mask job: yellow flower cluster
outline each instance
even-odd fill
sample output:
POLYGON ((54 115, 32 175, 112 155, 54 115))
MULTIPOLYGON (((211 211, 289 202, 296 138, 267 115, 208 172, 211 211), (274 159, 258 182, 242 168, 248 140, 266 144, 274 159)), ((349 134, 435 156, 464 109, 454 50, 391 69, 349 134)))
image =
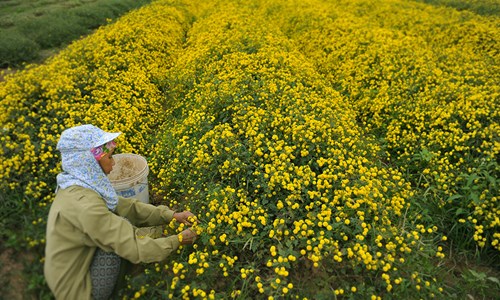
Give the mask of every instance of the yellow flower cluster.
POLYGON ((367 135, 374 135, 384 140, 389 163, 397 165, 420 193, 416 195, 425 201, 437 203, 448 214, 456 215, 455 223, 464 215, 480 224, 481 229, 472 221, 467 226, 475 231, 475 239, 480 247, 491 246, 500 251, 498 236, 500 212, 497 204, 499 167, 498 162, 499 149, 500 117, 498 57, 498 20, 494 17, 482 17, 469 13, 423 5, 410 5, 395 1, 376 1, 370 4, 365 1, 344 1, 330 5, 322 3, 323 11, 316 10, 315 1, 304 1, 303 6, 288 5, 281 8, 289 13, 283 13, 280 23, 305 56, 312 57, 316 68, 336 89, 349 98, 358 113, 358 118, 365 128, 367 135), (305 29, 295 30, 297 23, 294 12, 302 10, 302 18, 307 18, 305 29))
MULTIPOLYGON (((417 193, 406 176, 407 168, 391 168, 384 164, 386 149, 369 135, 376 128, 363 119, 365 108, 361 102, 354 102, 333 84, 333 79, 311 58, 317 55, 307 46, 308 42, 300 36, 291 39, 282 32, 314 34, 288 27, 283 18, 307 18, 319 7, 334 10, 327 3, 310 0, 304 13, 299 2, 272 1, 268 6, 262 1, 255 7, 240 3, 219 3, 205 12, 190 29, 186 47, 166 76, 165 82, 171 82, 166 119, 151 164, 158 175, 154 191, 162 194, 170 205, 185 207, 199 213, 204 231, 196 249, 201 253, 211 253, 206 259, 220 271, 205 270, 202 277, 189 285, 203 287, 202 282, 215 273, 235 279, 240 283, 222 281, 219 295, 229 288, 241 290, 242 285, 254 293, 276 296, 309 296, 298 283, 304 270, 319 269, 335 277, 334 290, 338 293, 369 293, 360 284, 354 285, 335 270, 341 269, 374 283, 375 299, 386 293, 402 293, 410 285, 425 297, 438 290, 439 284, 419 286, 418 281, 433 280, 417 271, 414 279, 400 269, 419 267, 415 253, 421 253, 426 257, 441 259, 444 254, 432 241, 438 230, 432 225, 420 225, 407 214, 417 193)), ((354 64, 351 68, 362 74, 354 64)))
MULTIPOLYGON (((107 130, 120 131, 125 134, 119 139, 119 151, 143 153, 148 156, 146 144, 161 120, 163 96, 157 83, 168 68, 177 50, 181 47, 189 17, 183 12, 163 2, 157 2, 124 17, 114 24, 110 24, 98 30, 93 34, 71 45, 42 65, 34 65, 7 77, 0 85, 0 128, 1 133, 0 160, 0 190, 15 195, 22 192, 24 201, 30 202, 31 211, 21 213, 33 214, 33 218, 46 217, 45 207, 52 201, 56 175, 60 170, 59 156, 55 148, 60 134, 64 129, 81 124, 90 123, 107 130), (154 17, 158 11, 163 11, 164 18, 154 17)), ((43 223, 40 227, 38 239, 43 235, 43 223)), ((14 196, 5 201, 19 201, 14 196)))
MULTIPOLYGON (((33 209, 32 225, 41 227, 59 166, 55 146, 61 130, 77 124, 92 123, 105 129, 125 132, 119 143, 122 152, 138 152, 149 158, 151 193, 170 207, 192 210, 198 217, 193 228, 200 235, 193 248, 183 246, 166 262, 145 273, 149 285, 130 288, 129 297, 210 298, 313 298, 319 294, 327 298, 427 298, 438 296, 443 290, 431 263, 444 259, 446 239, 430 215, 419 215, 421 208, 432 202, 444 210, 455 207, 446 221, 459 225, 471 224, 477 244, 500 249, 498 197, 499 111, 498 41, 494 19, 400 0, 323 1, 319 0, 227 1, 158 0, 76 42, 42 66, 32 66, 0 83, 1 189, 12 191, 20 188, 33 209)), ((30 245, 44 244, 41 237, 31 236, 26 239, 30 245)))

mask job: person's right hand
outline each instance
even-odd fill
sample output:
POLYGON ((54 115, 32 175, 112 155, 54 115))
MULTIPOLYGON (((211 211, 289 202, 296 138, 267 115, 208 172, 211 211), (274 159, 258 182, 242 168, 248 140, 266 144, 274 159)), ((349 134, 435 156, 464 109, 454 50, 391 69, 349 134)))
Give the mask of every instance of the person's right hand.
POLYGON ((182 237, 181 244, 182 245, 193 244, 197 237, 197 234, 192 230, 190 229, 186 229, 181 232, 182 237))
POLYGON ((175 212, 173 215, 174 218, 179 222, 189 226, 191 225, 191 222, 188 220, 191 218, 196 218, 194 214, 188 211, 184 211, 182 212, 175 212))

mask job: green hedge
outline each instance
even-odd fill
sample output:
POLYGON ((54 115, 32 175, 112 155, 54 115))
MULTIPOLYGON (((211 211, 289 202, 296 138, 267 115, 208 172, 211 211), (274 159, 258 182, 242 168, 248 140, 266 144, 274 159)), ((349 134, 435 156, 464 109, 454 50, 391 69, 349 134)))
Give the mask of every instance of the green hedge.
POLYGON ((57 6, 48 6, 43 8, 31 7, 19 7, 10 14, 0 15, 0 67, 18 67, 25 63, 31 63, 43 58, 40 51, 62 47, 79 38, 90 33, 95 29, 118 17, 126 12, 151 2, 151 0, 99 0, 94 2, 74 3, 74 7, 68 8, 62 4, 73 4, 65 2, 57 6))

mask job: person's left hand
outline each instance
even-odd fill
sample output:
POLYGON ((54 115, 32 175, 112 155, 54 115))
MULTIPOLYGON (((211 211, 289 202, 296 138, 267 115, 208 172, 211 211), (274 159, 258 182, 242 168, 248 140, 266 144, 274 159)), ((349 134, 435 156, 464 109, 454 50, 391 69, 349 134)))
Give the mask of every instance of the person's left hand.
POLYGON ((178 212, 174 213, 173 217, 179 222, 184 224, 188 226, 192 225, 190 221, 189 222, 189 218, 195 218, 195 215, 192 213, 188 211, 184 211, 182 212, 178 212))

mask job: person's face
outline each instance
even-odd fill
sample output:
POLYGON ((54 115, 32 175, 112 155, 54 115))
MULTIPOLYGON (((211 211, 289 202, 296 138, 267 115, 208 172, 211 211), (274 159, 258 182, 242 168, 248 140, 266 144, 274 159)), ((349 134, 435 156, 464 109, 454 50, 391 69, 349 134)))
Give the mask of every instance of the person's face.
POLYGON ((104 173, 107 175, 111 172, 115 163, 113 156, 112 157, 114 150, 113 148, 110 152, 103 155, 99 161, 99 165, 100 165, 104 173))

